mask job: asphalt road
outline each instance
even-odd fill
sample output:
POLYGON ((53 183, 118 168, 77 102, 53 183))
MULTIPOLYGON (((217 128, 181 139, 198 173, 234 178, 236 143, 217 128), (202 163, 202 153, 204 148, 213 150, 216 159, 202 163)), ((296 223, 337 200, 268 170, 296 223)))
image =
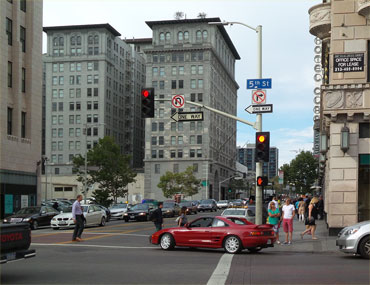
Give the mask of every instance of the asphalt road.
MULTIPOLYGON (((1 284, 208 284, 215 284, 219 282, 227 284, 369 284, 369 261, 339 253, 327 253, 323 252, 312 254, 293 253, 265 249, 258 253, 252 254, 246 251, 240 254, 231 256, 226 254, 221 250, 179 248, 172 251, 163 251, 157 246, 149 244, 148 236, 155 231, 152 222, 137 222, 111 221, 104 227, 86 228, 83 235, 85 242, 77 243, 71 242, 72 230, 61 230, 55 231, 49 228, 40 229, 32 232, 32 248, 36 248, 37 256, 28 260, 13 262, 1 266, 1 284), (227 263, 218 263, 224 259, 227 263), (229 267, 230 271, 224 269, 229 267)), ((175 226, 175 218, 166 218, 165 227, 175 226)), ((205 214, 195 216, 191 216, 188 220, 205 214)))

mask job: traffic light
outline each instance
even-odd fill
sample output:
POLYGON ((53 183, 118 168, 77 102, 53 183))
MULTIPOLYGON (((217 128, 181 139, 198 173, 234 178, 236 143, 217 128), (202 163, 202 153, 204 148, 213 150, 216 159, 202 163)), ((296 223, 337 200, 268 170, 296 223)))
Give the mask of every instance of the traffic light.
POLYGON ((256 132, 256 145, 255 158, 258 163, 258 161, 269 162, 270 139, 270 133, 268 132, 256 132))
POLYGON ((141 90, 142 106, 142 118, 154 118, 154 88, 144 88, 141 90))
POLYGON ((231 193, 232 191, 231 187, 230 189, 229 187, 228 192, 231 193))
POLYGON ((258 176, 257 179, 257 186, 267 186, 268 184, 268 177, 266 176, 258 176))

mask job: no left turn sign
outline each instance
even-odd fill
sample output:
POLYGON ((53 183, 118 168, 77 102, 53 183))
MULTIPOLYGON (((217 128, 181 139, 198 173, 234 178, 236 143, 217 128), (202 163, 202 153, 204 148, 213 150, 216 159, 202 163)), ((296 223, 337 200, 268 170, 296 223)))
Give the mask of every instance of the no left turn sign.
POLYGON ((266 102, 266 90, 253 90, 252 93, 252 102, 255 104, 265 104, 266 102))
POLYGON ((172 106, 176 108, 183 108, 185 103, 185 100, 184 95, 176 95, 172 97, 172 106))

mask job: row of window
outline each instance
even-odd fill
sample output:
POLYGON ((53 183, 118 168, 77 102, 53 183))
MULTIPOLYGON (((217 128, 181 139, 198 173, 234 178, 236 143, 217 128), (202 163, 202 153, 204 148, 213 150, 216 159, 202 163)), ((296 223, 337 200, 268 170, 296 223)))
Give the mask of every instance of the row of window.
MULTIPOLYGON (((73 62, 69 63, 69 71, 71 72, 78 71, 82 71, 82 63, 80 62, 73 62)), ((86 67, 88 71, 97 71, 99 68, 99 62, 97 61, 88 61, 86 67)), ((52 69, 53 73, 60 72, 64 72, 64 63, 53 63, 52 65, 52 69)))
MULTIPOLYGON (((13 23, 11 19, 7 18, 6 19, 6 33, 8 41, 8 45, 12 46, 13 40, 13 23)), ((21 46, 21 48, 22 52, 26 52, 26 28, 25 28, 22 26, 20 26, 19 39, 21 46)))
MULTIPOLYGON (((152 63, 177 62, 192 61, 202 61, 203 59, 203 52, 199 51, 197 52, 186 53, 186 57, 185 58, 185 53, 179 52, 175 52, 171 54, 167 54, 167 56, 164 54, 153 54, 152 57, 152 63)), ((148 58, 149 60, 150 62, 150 58, 148 58)))
MULTIPOLYGON (((81 37, 81 36, 72 35, 70 38, 70 42, 71 46, 80 45, 82 44, 81 37)), ((64 37, 60 36, 55 36, 57 37, 53 37, 53 46, 56 47, 60 46, 64 46, 64 37)), ((99 36, 97 35, 89 35, 88 38, 88 45, 95 45, 99 44, 99 36)))
MULTIPOLYGON (((154 173, 156 174, 160 174, 161 172, 160 168, 160 164, 154 164, 154 173)), ((174 173, 178 173, 179 171, 179 166, 178 164, 174 164, 173 167, 173 171, 174 173)), ((198 171, 198 163, 194 163, 193 165, 194 173, 197 173, 198 171)))
MULTIPOLYGON (((75 88, 77 89, 72 88, 70 89, 69 90, 69 98, 81 98, 81 88, 75 88)), ((57 99, 60 98, 60 99, 64 98, 64 89, 52 89, 52 97, 53 99, 57 99)), ((99 95, 99 88, 87 88, 87 97, 93 97, 91 96, 98 97, 99 95)))
MULTIPOLYGON (((206 30, 200 31, 202 30, 197 30, 195 34, 196 38, 196 41, 204 41, 208 39, 208 31, 206 30)), ((177 33, 177 40, 180 42, 185 41, 189 41, 189 39, 190 35, 188 31, 181 31, 177 33)), ((168 42, 171 40, 171 33, 169 32, 163 33, 165 32, 161 32, 160 34, 159 32, 159 39, 160 43, 165 41, 168 42)))
MULTIPOLYGON (((171 75, 185 75, 185 70, 184 66, 172 66, 171 69, 171 75)), ((165 67, 153 67, 152 69, 152 73, 153 77, 159 76, 162 77, 166 75, 165 71, 165 67)), ((191 65, 191 69, 190 67, 191 73, 193 75, 203 75, 203 65, 191 65)))
MULTIPOLYGON (((180 132, 184 131, 184 126, 183 122, 171 122, 171 131, 176 131, 180 132)), ((189 122, 190 131, 194 131, 196 130, 200 131, 203 130, 203 125, 201 121, 199 122, 189 122)), ((164 122, 152 122, 152 129, 151 127, 152 132, 160 131, 164 131, 164 122)))
MULTIPOLYGON (((14 87, 13 86, 13 63, 9 61, 8 62, 7 82, 7 86, 10 88, 14 87)), ((21 78, 21 92, 25 93, 26 91, 26 69, 22 67, 21 78)))
MULTIPOLYGON (((196 158, 194 157, 201 158, 202 156, 202 149, 190 149, 189 152, 189 157, 192 158, 196 158)), ((151 158, 154 159, 160 158, 158 159, 164 158, 164 154, 165 150, 152 150, 151 154, 151 158)), ((173 158, 183 158, 183 150, 181 149, 177 150, 170 150, 170 157, 173 158)))
MULTIPOLYGON (((193 89, 203 89, 204 87, 204 80, 202 79, 190 79, 190 88, 193 89)), ((184 80, 171 80, 171 89, 184 89, 184 80)), ((152 87, 155 88, 160 88, 158 89, 163 90, 166 88, 164 79, 163 81, 152 81, 152 87)))
MULTIPOLYGON (((55 57, 62 57, 65 55, 64 48, 53 48, 53 54, 51 54, 55 57)), ((70 56, 81 56, 82 54, 82 49, 80 48, 76 48, 72 47, 71 49, 70 47, 70 56)), ((98 55, 99 53, 99 47, 95 46, 96 47, 88 47, 87 52, 88 55, 98 55)))
MULTIPOLYGON (((13 108, 8 107, 7 112, 7 134, 10 135, 14 135, 13 124, 13 108)), ((26 138, 26 112, 21 112, 21 138, 26 138)))
MULTIPOLYGON (((82 77, 81 75, 73 75, 69 76, 69 84, 72 85, 81 85, 81 81, 82 77)), ((87 84, 98 84, 99 82, 99 75, 97 74, 93 75, 88 75, 86 76, 87 82, 86 80, 87 84)), ((53 86, 60 85, 64 85, 64 76, 53 76, 52 79, 52 84, 53 86)))
MULTIPOLYGON (((170 139, 170 144, 173 145, 180 145, 184 144, 184 140, 183 136, 171 136, 170 139)), ((189 138, 189 144, 202 144, 202 135, 196 135, 198 136, 192 135, 190 135, 189 138)), ((164 145, 164 136, 160 136, 156 137, 157 136, 152 136, 151 139, 151 144, 154 145, 164 145)))

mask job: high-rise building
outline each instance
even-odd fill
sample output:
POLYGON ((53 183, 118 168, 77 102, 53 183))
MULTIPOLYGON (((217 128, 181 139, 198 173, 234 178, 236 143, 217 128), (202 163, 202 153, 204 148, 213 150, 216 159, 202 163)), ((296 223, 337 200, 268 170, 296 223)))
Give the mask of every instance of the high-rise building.
POLYGON ((370 2, 361 0, 331 1, 327 0, 310 8, 310 33, 315 36, 315 80, 321 84, 314 92, 316 130, 320 133, 321 140, 320 157, 320 173, 319 188, 324 196, 326 219, 330 234, 336 235, 339 230, 346 226, 370 219, 370 130, 370 52, 370 2))
POLYGON ((42 1, 28 1, 9 0, 0 2, 0 29, 2 34, 0 44, 0 158, 1 217, 11 214, 24 206, 35 205, 39 202, 37 177, 41 158, 41 123, 42 79, 42 1))
MULTIPOLYGON (((146 120, 145 135, 145 198, 165 199, 161 190, 157 186, 161 176, 168 172, 184 172, 188 166, 194 166, 196 177, 202 180, 202 186, 198 194, 192 197, 199 199, 208 197, 218 198, 219 183, 234 174, 235 170, 236 150, 236 121, 200 108, 189 103, 194 102, 212 107, 236 116, 237 102, 237 91, 239 87, 235 80, 235 61, 240 58, 230 38, 222 25, 209 25, 208 22, 220 22, 220 18, 199 18, 195 19, 152 21, 146 22, 153 32, 152 42, 149 48, 146 41, 133 40, 131 43, 143 46, 147 61, 146 66, 147 72, 146 87, 154 87, 157 101, 155 103, 155 118, 146 120), (195 112, 204 111, 204 121, 177 122, 170 118, 178 111, 195 112), (184 95, 186 102, 184 108, 176 109, 171 104, 171 98, 175 95, 184 95)), ((224 186, 221 194, 224 198, 224 186)))
MULTIPOLYGON (((143 57, 135 51, 119 37, 120 33, 108 24, 83 25, 44 27, 47 37, 47 52, 43 58, 45 65, 45 100, 45 155, 48 159, 47 166, 47 173, 54 176, 63 175, 72 175, 72 160, 75 155, 80 154, 84 157, 87 150, 97 144, 99 139, 108 136, 113 137, 120 148, 122 154, 131 155, 131 163, 134 168, 143 167, 144 147, 144 123, 141 117, 141 103, 140 92, 145 82, 145 62, 143 57)), ((67 186, 75 193, 79 193, 81 189, 76 184, 67 186)), ((55 187, 50 187, 46 194, 45 198, 52 198, 55 187)))
MULTIPOLYGON (((247 144, 246 148, 238 148, 238 162, 248 167, 248 171, 250 172, 254 172, 256 171, 255 148, 255 144, 247 144)), ((263 165, 262 172, 263 176, 267 176, 270 180, 271 179, 278 175, 279 152, 278 148, 274 147, 270 147, 269 156, 269 162, 264 162, 263 165)))

